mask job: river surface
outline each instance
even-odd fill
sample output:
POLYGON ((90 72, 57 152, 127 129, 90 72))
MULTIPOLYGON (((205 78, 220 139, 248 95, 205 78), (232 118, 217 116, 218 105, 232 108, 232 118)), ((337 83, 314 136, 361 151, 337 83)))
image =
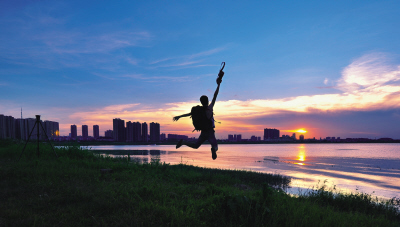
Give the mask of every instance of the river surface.
POLYGON ((219 145, 218 158, 212 161, 209 143, 205 144, 196 150, 183 146, 177 150, 174 145, 146 145, 90 146, 91 150, 119 150, 119 155, 105 154, 114 157, 128 157, 123 154, 125 150, 143 151, 141 155, 130 155, 131 161, 148 162, 155 160, 171 164, 185 164, 210 168, 248 170, 267 173, 275 173, 291 177, 292 181, 288 192, 295 194, 303 193, 317 186, 327 185, 331 189, 334 185, 339 192, 361 192, 384 198, 400 197, 400 144, 343 144, 338 144, 225 144, 219 145))

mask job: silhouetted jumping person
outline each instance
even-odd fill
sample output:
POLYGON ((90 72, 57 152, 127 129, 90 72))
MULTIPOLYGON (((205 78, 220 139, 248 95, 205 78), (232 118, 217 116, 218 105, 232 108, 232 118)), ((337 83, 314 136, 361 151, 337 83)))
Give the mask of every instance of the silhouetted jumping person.
POLYGON ((182 117, 186 117, 191 116, 193 121, 193 125, 195 126, 195 130, 202 131, 197 141, 194 143, 182 140, 182 139, 177 143, 176 148, 178 148, 184 145, 188 146, 195 149, 199 147, 207 140, 209 141, 212 147, 211 150, 212 154, 212 158, 215 160, 217 157, 218 144, 215 135, 215 127, 213 115, 214 115, 213 110, 222 80, 224 74, 223 69, 225 64, 223 61, 223 65, 219 72, 218 77, 216 81, 218 85, 216 89, 211 103, 209 103, 209 98, 205 95, 201 96, 200 99, 202 106, 197 106, 193 107, 190 113, 184 114, 179 116, 175 116, 172 121, 178 121, 182 117))

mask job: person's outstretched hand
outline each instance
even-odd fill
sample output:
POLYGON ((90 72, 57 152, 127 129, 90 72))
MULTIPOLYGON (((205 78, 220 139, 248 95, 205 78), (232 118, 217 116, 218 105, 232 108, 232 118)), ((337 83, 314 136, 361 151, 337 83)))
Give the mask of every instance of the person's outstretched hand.
POLYGON ((173 118, 173 121, 178 121, 180 117, 178 116, 177 116, 173 118))

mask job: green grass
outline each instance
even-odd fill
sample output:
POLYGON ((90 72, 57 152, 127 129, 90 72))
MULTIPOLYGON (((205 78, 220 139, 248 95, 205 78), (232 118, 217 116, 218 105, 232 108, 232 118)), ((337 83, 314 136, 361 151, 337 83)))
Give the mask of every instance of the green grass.
POLYGON ((202 168, 184 165, 171 165, 154 162, 143 164, 129 162, 125 159, 113 159, 100 156, 74 146, 55 150, 60 158, 56 159, 49 145, 40 144, 41 157, 36 157, 36 144, 29 144, 20 161, 16 162, 24 145, 9 141, 0 141, 0 226, 122 226, 337 226, 399 226, 400 215, 393 204, 376 201, 363 195, 338 195, 322 187, 306 196, 293 197, 280 190, 273 189, 289 184, 290 179, 277 175, 256 173, 245 171, 232 171, 202 168), (100 169, 113 169, 111 174, 101 174, 100 169))

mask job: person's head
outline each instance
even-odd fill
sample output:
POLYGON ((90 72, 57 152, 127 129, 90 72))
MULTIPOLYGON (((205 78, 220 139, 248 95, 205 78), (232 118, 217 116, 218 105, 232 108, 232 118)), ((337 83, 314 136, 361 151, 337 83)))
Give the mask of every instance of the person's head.
POLYGON ((200 97, 200 100, 201 104, 205 107, 207 107, 209 103, 208 97, 205 95, 204 95, 200 97))

